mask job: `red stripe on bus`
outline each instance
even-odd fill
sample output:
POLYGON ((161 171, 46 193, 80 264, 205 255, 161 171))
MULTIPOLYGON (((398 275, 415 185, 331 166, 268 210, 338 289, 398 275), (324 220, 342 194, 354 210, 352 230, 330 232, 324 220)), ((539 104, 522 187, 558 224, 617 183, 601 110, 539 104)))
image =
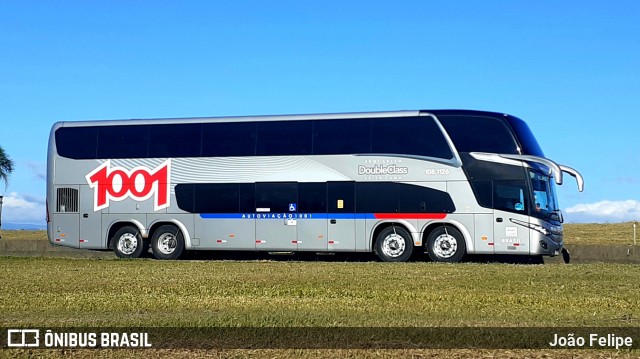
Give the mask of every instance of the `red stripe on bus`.
POLYGON ((446 218, 447 214, 445 213, 374 213, 374 217, 377 219, 442 219, 446 218))

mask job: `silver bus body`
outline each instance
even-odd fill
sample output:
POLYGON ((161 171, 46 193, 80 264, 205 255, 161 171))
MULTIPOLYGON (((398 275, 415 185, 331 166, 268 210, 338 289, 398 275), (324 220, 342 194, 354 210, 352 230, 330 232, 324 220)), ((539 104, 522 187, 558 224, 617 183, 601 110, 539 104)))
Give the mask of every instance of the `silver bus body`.
POLYGON ((582 191, 583 179, 577 171, 544 158, 534 144, 521 144, 530 133, 518 134, 522 121, 512 117, 502 124, 507 115, 472 111, 402 111, 319 115, 66 122, 55 123, 51 131, 48 153, 47 188, 47 231, 51 244, 86 249, 114 249, 120 257, 136 257, 150 246, 157 258, 175 259, 185 250, 217 250, 287 252, 375 252, 386 261, 406 261, 414 250, 424 249, 435 261, 458 261, 465 254, 557 255, 563 250, 562 217, 557 207, 554 184, 562 184, 563 172, 575 176, 582 191), (492 125, 505 127, 515 140, 508 153, 485 151, 493 148, 479 140, 477 148, 466 144, 464 127, 485 119, 492 125), (404 139, 402 129, 409 128, 404 139))

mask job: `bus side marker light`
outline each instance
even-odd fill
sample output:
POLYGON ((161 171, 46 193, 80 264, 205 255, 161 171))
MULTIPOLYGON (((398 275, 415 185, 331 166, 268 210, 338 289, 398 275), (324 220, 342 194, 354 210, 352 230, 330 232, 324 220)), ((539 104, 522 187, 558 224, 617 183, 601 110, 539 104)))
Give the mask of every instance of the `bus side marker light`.
POLYGON ((487 244, 491 246, 495 245, 494 244, 493 242, 488 242, 487 244))
POLYGON ((222 240, 218 239, 217 242, 218 243, 226 243, 227 241, 226 240, 222 240))
POLYGON ((480 238, 484 241, 488 240, 488 237, 487 236, 483 236, 480 238))
POLYGON ((235 238, 235 234, 229 234, 229 238, 235 238))
POLYGON ((266 243, 266 240, 256 240, 256 244, 262 244, 266 243))
POLYGON ((328 244, 339 244, 339 241, 329 241, 328 244))

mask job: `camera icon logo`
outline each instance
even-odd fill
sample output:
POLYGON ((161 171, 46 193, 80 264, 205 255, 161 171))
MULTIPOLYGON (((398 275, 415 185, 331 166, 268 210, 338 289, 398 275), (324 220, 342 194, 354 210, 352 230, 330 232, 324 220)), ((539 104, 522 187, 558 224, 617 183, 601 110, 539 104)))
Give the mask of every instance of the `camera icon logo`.
POLYGON ((7 329, 7 347, 38 347, 40 343, 39 339, 40 337, 40 331, 37 329, 7 329))

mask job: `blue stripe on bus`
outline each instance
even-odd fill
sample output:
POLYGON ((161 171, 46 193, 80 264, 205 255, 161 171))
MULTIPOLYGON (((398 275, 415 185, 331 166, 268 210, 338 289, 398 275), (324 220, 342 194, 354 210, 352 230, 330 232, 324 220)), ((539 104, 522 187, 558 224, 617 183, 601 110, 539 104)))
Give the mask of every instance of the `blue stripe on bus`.
POLYGON ((262 212, 260 213, 201 213, 200 217, 204 219, 330 219, 376 219, 373 213, 329 213, 331 214, 323 213, 276 213, 262 212))

